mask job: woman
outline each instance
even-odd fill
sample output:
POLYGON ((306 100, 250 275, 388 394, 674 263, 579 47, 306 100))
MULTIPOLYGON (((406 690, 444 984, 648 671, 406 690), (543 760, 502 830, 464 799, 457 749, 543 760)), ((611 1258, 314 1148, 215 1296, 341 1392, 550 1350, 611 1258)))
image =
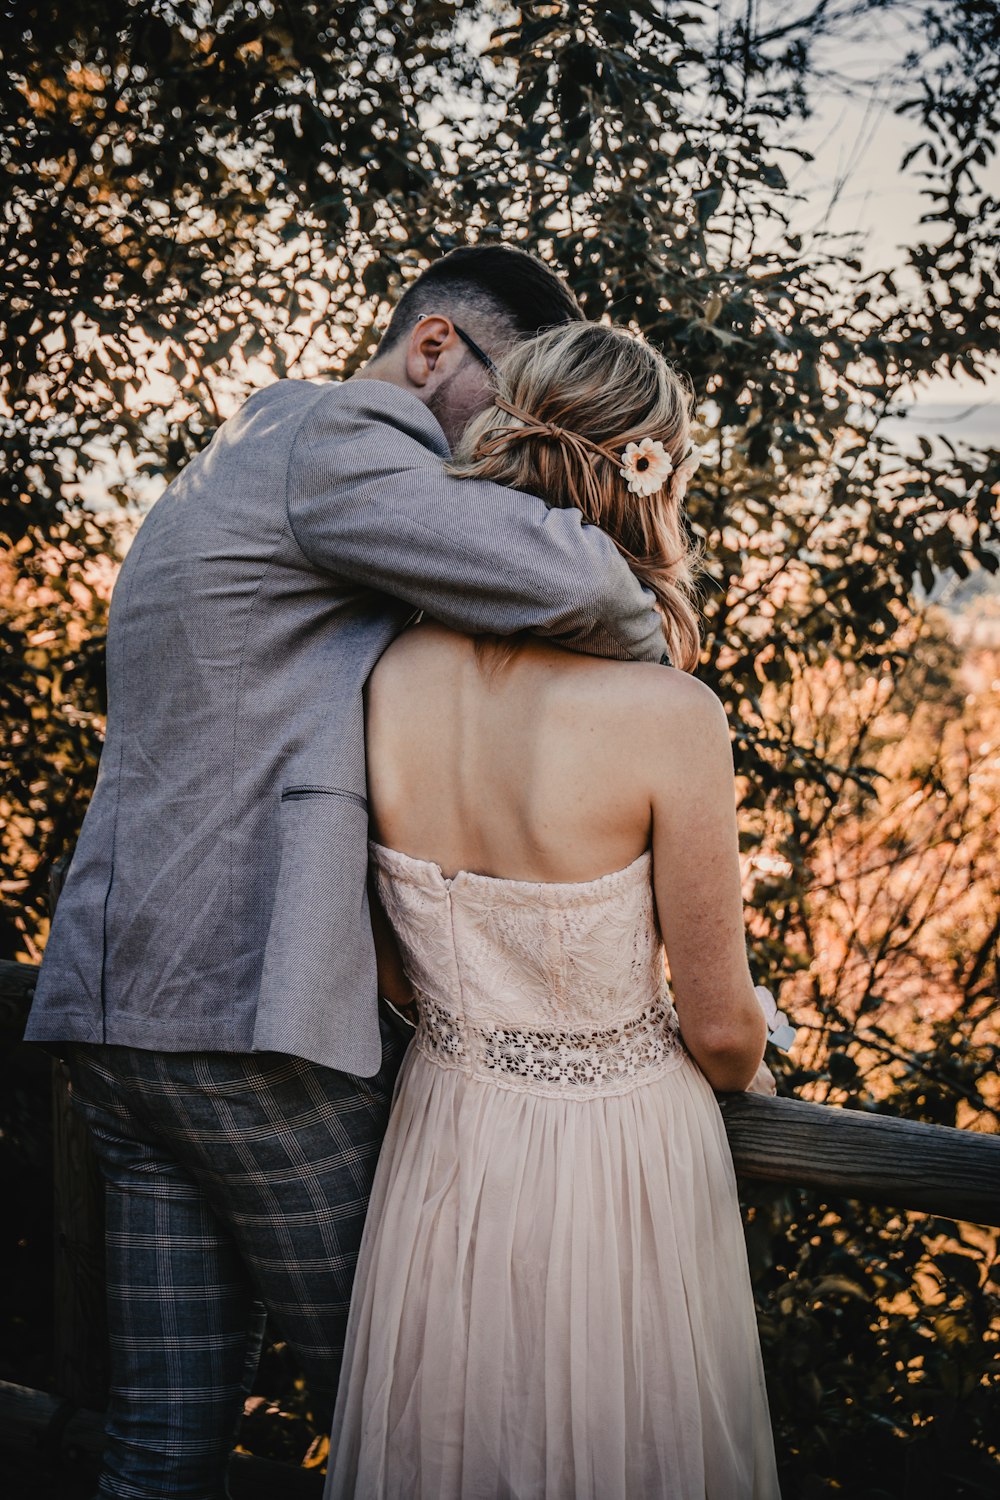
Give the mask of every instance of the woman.
POLYGON ((379 940, 382 987, 399 1002, 415 996, 420 1026, 403 1067, 374 1191, 356 1279, 326 1497, 341 1497, 695 1500, 761 1500, 778 1494, 764 1383, 733 1170, 714 1090, 745 1089, 760 1068, 766 1031, 745 958, 730 743, 719 701, 691 676, 699 642, 679 510, 691 465, 686 392, 659 354, 624 332, 574 324, 516 347, 500 368, 502 394, 465 435, 454 466, 573 506, 608 531, 660 603, 675 670, 583 658, 537 642, 477 642, 430 623, 408 631, 384 654, 369 683, 367 734, 375 882, 403 958, 400 970, 386 931, 379 940), (666 942, 673 1001, 663 973, 666 942))

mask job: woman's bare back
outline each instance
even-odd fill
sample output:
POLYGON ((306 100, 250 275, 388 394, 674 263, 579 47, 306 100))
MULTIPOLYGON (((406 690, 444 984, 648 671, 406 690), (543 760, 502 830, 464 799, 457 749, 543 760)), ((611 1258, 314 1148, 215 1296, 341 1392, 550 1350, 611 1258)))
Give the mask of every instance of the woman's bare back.
MULTIPOLYGON (((654 896, 671 972, 674 999, 686 1043, 716 1088, 745 1088, 763 1052, 764 1027, 746 960, 731 751, 725 715, 711 691, 686 673, 639 663, 623 663, 583 657, 532 641, 517 644, 508 662, 476 650, 473 640, 428 622, 406 632, 385 652, 368 682, 366 726, 371 829, 376 842, 438 865, 447 877, 464 871, 518 881, 585 882, 628 866, 647 848, 652 848, 654 896)), ((388 957, 375 911, 383 994, 399 979, 398 956, 388 957)))
POLYGON ((584 881, 630 864, 650 844, 650 783, 633 754, 644 690, 662 669, 579 656, 531 640, 517 645, 509 661, 498 660, 490 646, 478 652, 472 640, 434 624, 421 624, 397 640, 381 659, 369 683, 366 734, 373 833, 379 842, 439 864, 447 875, 463 870, 517 880, 584 881))

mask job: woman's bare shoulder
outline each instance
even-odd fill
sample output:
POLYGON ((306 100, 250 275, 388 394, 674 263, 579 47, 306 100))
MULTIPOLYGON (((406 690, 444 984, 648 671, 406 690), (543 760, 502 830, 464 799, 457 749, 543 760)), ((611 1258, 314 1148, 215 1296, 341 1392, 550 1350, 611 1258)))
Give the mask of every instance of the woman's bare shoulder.
POLYGON ((652 667, 643 671, 648 685, 648 698, 650 714, 661 728, 670 729, 688 722, 693 723, 701 729, 726 728, 727 718, 723 705, 714 691, 705 683, 689 673, 668 667, 652 667))
POLYGON ((731 755, 728 723, 723 706, 711 688, 686 672, 654 664, 611 661, 577 655, 544 646, 537 648, 534 659, 537 666, 552 669, 544 673, 546 703, 560 706, 563 723, 578 733, 585 731, 591 744, 595 734, 613 751, 622 770, 630 763, 642 781, 647 778, 652 764, 669 761, 678 770, 708 751, 712 760, 731 755))
POLYGON ((701 725, 726 722, 722 704, 710 687, 689 673, 670 667, 648 663, 611 661, 589 657, 574 657, 578 673, 594 695, 606 701, 611 713, 630 712, 634 719, 648 724, 653 729, 669 728, 691 719, 701 725))
MULTIPOLYGON (((481 673, 483 692, 534 700, 540 693, 550 705, 560 701, 567 712, 593 730, 603 726, 618 741, 627 725, 629 742, 641 756, 652 743, 703 743, 707 736, 728 741, 727 719, 719 699, 707 685, 682 670, 648 663, 614 661, 578 654, 535 638, 518 640, 509 661, 497 672, 487 670, 481 673)), ((403 632, 388 648, 373 672, 372 682, 413 683, 415 672, 424 677, 441 672, 450 680, 459 662, 475 660, 475 639, 428 620, 403 632)), ((478 662, 484 669, 490 666, 488 654, 478 662)))

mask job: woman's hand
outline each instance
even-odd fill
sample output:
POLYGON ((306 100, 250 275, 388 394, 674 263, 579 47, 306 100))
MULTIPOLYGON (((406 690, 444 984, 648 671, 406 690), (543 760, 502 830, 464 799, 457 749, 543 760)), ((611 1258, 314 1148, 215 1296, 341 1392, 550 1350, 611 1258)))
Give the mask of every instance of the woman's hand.
POLYGON ((744 1092, 775 1096, 776 1092, 776 1080, 764 1061, 762 1060, 753 1078, 747 1086, 744 1092))

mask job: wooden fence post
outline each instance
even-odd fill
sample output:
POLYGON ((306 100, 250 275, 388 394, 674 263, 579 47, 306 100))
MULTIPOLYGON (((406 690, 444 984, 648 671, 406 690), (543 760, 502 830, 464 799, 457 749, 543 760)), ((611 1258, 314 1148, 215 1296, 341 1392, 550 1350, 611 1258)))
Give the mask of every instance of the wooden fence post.
MULTIPOLYGON (((72 1088, 68 1066, 54 1058, 52 1077, 53 1168, 54 1180, 54 1382, 56 1393, 80 1406, 103 1410, 107 1398, 108 1356, 104 1285, 104 1236, 103 1185, 84 1121, 72 1107, 72 1088)), ((61 860, 53 866, 50 882, 50 909, 53 914, 68 862, 61 860)))

